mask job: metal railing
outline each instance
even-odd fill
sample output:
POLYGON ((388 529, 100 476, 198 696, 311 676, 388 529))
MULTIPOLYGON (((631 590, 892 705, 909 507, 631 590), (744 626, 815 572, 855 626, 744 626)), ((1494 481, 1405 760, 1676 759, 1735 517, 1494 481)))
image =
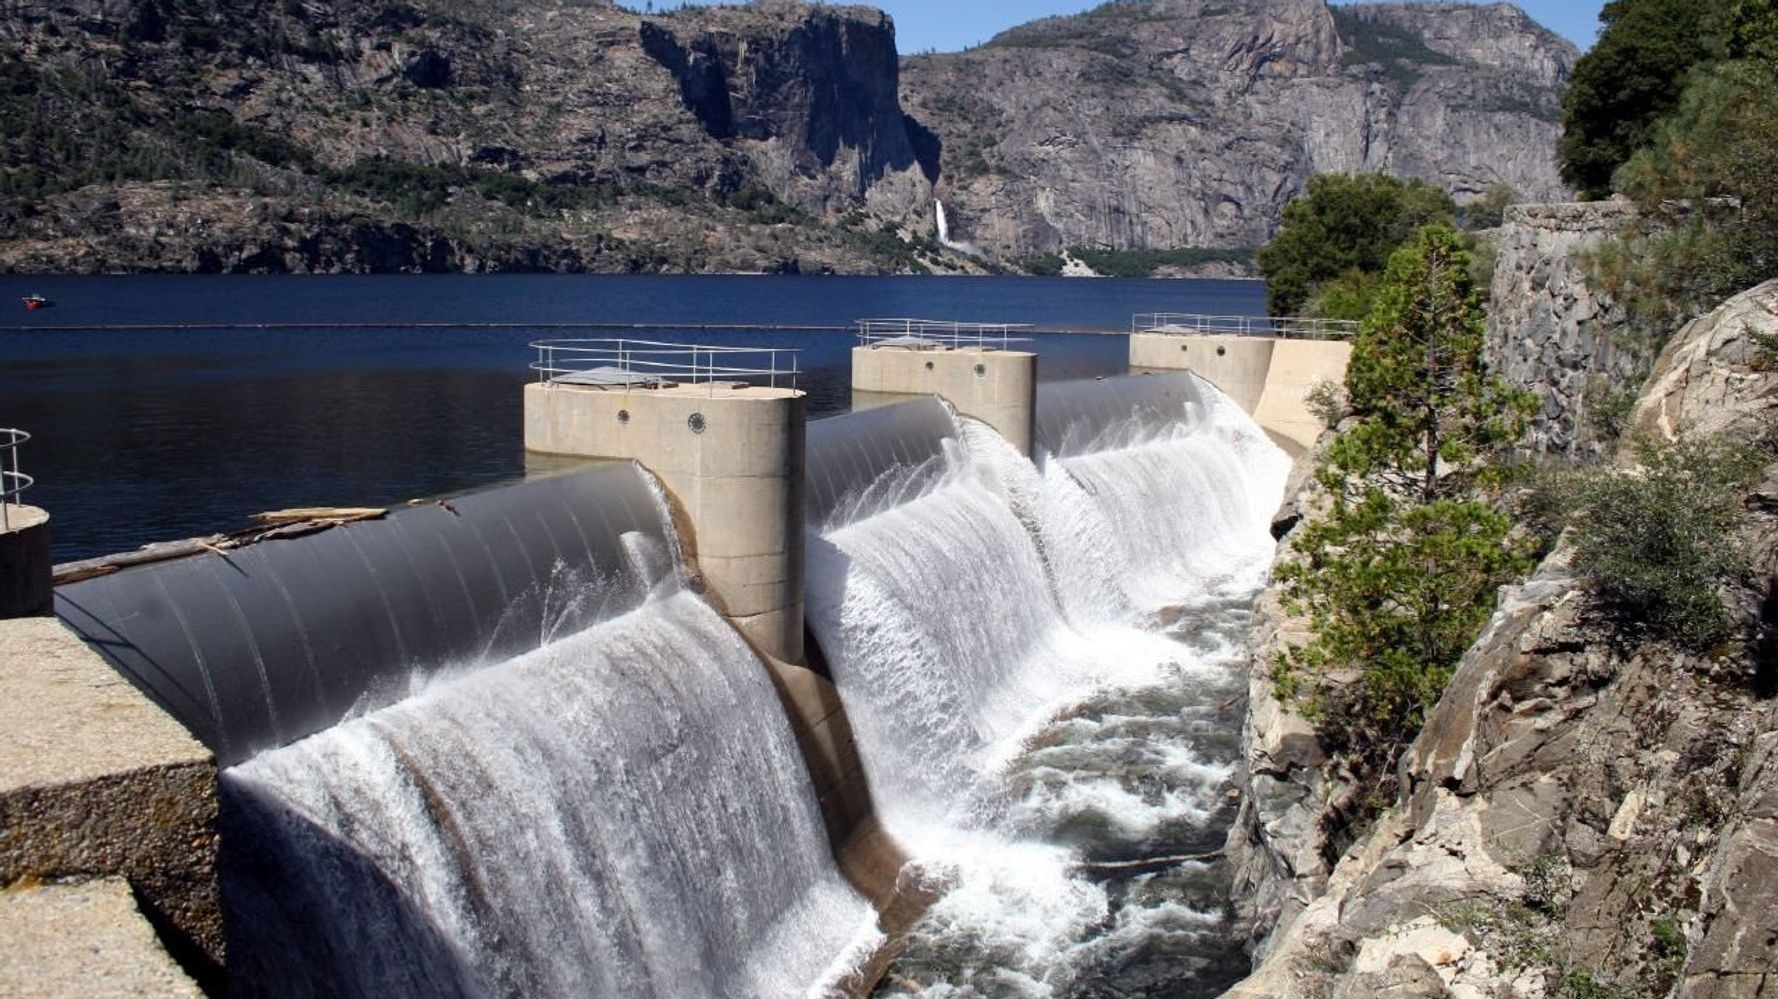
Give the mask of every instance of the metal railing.
POLYGON ((1355 321, 1296 317, 1221 316, 1177 313, 1152 313, 1133 315, 1131 333, 1192 334, 1220 334, 1302 339, 1343 339, 1356 336, 1360 325, 1355 321))
POLYGON ((914 349, 1005 349, 1009 344, 1027 342, 1029 337, 1014 335, 1030 331, 1032 327, 1027 324, 981 323, 896 318, 857 320, 854 325, 857 341, 862 346, 914 349))
POLYGON ((798 373, 798 349, 717 346, 628 339, 555 339, 533 341, 529 346, 537 351, 537 360, 529 366, 538 374, 538 381, 609 387, 659 387, 742 382, 795 389, 798 373))
POLYGON ((0 531, 10 531, 10 506, 21 505, 20 497, 25 490, 34 484, 34 479, 20 471, 18 456, 18 447, 30 439, 30 434, 22 430, 11 428, 0 428, 0 531))

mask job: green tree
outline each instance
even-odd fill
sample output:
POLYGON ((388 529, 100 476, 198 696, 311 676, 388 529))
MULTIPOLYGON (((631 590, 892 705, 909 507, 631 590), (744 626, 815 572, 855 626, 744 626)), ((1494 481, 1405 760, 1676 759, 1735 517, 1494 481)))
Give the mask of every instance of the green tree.
POLYGON ((1778 13, 1772 0, 1744 0, 1733 13, 1730 51, 1744 55, 1697 72, 1674 113, 1654 128, 1649 141, 1619 172, 1619 186, 1642 207, 1643 224, 1615 254, 1607 253, 1603 261, 1616 264, 1617 294, 1656 327, 1663 329, 1674 319, 1712 307, 1728 297, 1778 273, 1778 157, 1771 152, 1778 147, 1778 13))
POLYGON ((1279 234, 1257 254, 1260 273, 1267 281, 1267 307, 1272 316, 1302 313, 1321 284, 1356 271, 1362 274, 1381 274, 1393 252, 1425 224, 1453 220, 1456 208, 1444 191, 1419 180, 1406 181, 1383 174, 1325 174, 1310 178, 1306 193, 1285 205, 1279 234))
POLYGON ((1576 64, 1563 99, 1563 134, 1557 147, 1561 176, 1588 198, 1603 198, 1611 193, 1614 173, 1647 141, 1655 123, 1677 105, 1691 69, 1721 54, 1726 9, 1730 0, 1610 0, 1601 11, 1602 30, 1597 42, 1576 64))
POLYGON ((1287 603, 1309 618, 1313 638, 1285 655, 1275 674, 1285 695, 1308 693, 1325 738, 1348 754, 1356 770, 1381 784, 1492 610, 1494 590, 1530 569, 1530 553, 1511 540, 1511 519, 1488 502, 1502 452, 1522 434, 1531 402, 1484 371, 1481 360, 1484 315, 1458 235, 1446 226, 1429 226, 1391 258, 1382 288, 1354 346, 1346 386, 1354 421, 1333 443, 1316 477, 1330 498, 1325 510, 1305 523, 1294 542, 1300 558, 1279 570, 1287 603), (1322 678, 1336 671, 1356 674, 1355 683, 1326 684, 1322 678))

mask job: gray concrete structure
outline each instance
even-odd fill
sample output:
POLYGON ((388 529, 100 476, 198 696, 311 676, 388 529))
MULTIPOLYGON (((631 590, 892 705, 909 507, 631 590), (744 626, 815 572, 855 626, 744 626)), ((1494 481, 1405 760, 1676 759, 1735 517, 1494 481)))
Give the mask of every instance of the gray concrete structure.
MULTIPOLYGON (((0 621, 0 684, 8 693, 0 702, 0 886, 95 879, 125 880, 163 942, 187 964, 212 973, 221 965, 223 941, 216 875, 216 771, 211 753, 112 669, 56 619, 41 617, 0 621)), ((1 895, 12 907, 0 912, 0 926, 17 926, 30 932, 0 932, 10 954, 49 964, 87 960, 92 954, 66 937, 78 926, 112 926, 120 916, 116 900, 76 904, 67 924, 19 918, 21 904, 60 912, 57 901, 45 895, 27 903, 1 895)), ((124 947, 144 969, 162 968, 167 958, 152 934, 116 926, 93 943, 111 960, 124 947)), ((100 968, 62 967, 68 982, 100 968)), ((35 994, 52 994, 47 982, 35 994)))
POLYGON ((852 354, 852 381, 854 409, 863 409, 915 395, 939 395, 953 405, 959 414, 986 422, 1027 457, 1032 453, 1036 376, 1036 354, 1028 352, 926 344, 904 345, 881 343, 854 347, 852 354))
POLYGON ((44 510, 29 505, 5 504, 5 527, 0 529, 0 619, 48 615, 52 605, 50 542, 51 538, 50 516, 44 510))
POLYGON ((697 566, 713 602, 761 653, 793 664, 803 661, 803 498, 806 394, 796 390, 727 383, 604 386, 548 381, 525 387, 525 447, 532 452, 637 460, 657 476, 669 496, 688 563, 697 566))
POLYGON ((110 877, 82 884, 61 884, 0 892, 0 940, 6 941, 6 957, 0 961, 0 997, 78 996, 93 999, 151 996, 173 999, 201 999, 204 993, 169 956, 135 903, 129 883, 110 877))

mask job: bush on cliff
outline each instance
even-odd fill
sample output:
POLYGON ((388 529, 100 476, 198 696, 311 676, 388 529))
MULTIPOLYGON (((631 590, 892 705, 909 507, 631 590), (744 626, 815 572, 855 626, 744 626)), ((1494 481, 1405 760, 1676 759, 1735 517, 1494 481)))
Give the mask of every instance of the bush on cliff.
POLYGON ((1346 385, 1353 422, 1335 439, 1316 475, 1329 500, 1294 536, 1299 559, 1279 570, 1288 607, 1308 616, 1312 638, 1287 652, 1273 674, 1283 696, 1302 697, 1331 747, 1346 753, 1360 777, 1384 785, 1401 748, 1411 740, 1463 654, 1491 613, 1496 588, 1530 570, 1531 554, 1513 539, 1511 518, 1491 504, 1504 450, 1522 434, 1532 403, 1481 368, 1484 312, 1469 276, 1469 258, 1451 228, 1431 225, 1391 258, 1375 307, 1365 319, 1349 365, 1346 385))
MULTIPOLYGON (((1409 240, 1423 225, 1454 220, 1456 208, 1444 191, 1419 180, 1402 180, 1383 174, 1324 174, 1310 178, 1305 194, 1290 201, 1283 210, 1281 228, 1274 240, 1258 252, 1259 273, 1267 280, 1267 309, 1274 316, 1301 314, 1322 285, 1337 279, 1361 291, 1365 275, 1381 275, 1393 252, 1409 240)), ((1355 303, 1341 297, 1347 311, 1368 308, 1368 296, 1360 295, 1355 303)), ((1362 318, 1362 312, 1328 318, 1362 318)))
POLYGON ((1581 475, 1569 485, 1569 504, 1576 512, 1572 522, 1573 568, 1587 579, 1597 608, 1616 631, 1627 636, 1667 641, 1694 651, 1708 651, 1733 636, 1735 626, 1718 592, 1747 565, 1739 534, 1746 519, 1741 499, 1772 455, 1763 447, 1726 439, 1708 438, 1658 444, 1639 443, 1637 469, 1607 469, 1581 475))

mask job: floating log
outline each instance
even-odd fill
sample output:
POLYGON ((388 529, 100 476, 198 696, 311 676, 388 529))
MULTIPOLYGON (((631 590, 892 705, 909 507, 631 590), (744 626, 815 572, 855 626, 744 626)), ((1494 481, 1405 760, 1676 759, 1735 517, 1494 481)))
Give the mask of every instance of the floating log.
POLYGON ((316 533, 350 523, 384 518, 388 511, 384 508, 338 507, 315 507, 270 511, 252 515, 261 525, 242 530, 176 541, 151 543, 138 550, 56 565, 52 572, 52 585, 64 585, 113 573, 130 567, 207 554, 226 558, 229 552, 263 541, 294 538, 316 533))
POLYGON ((309 507, 270 511, 253 514, 253 519, 267 525, 284 525, 308 522, 328 521, 342 523, 383 518, 388 512, 385 508, 338 507, 309 507))

